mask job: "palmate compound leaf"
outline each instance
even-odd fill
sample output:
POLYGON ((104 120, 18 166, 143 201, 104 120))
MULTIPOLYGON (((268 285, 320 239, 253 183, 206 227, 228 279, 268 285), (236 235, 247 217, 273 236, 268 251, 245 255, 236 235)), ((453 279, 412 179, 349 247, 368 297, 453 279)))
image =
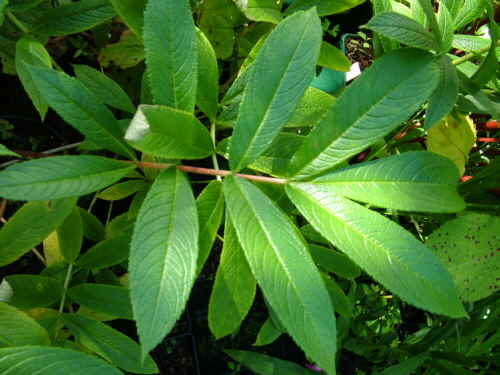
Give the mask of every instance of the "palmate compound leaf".
POLYGON ((199 225, 195 201, 189 183, 184 175, 174 168, 162 171, 149 191, 138 215, 132 239, 129 265, 132 306, 142 347, 143 356, 158 344, 171 329, 183 311, 196 275, 197 266, 199 225))
POLYGON ((237 177, 227 177, 224 182, 224 191, 227 206, 239 240, 251 269, 266 299, 279 317, 280 321, 296 342, 312 360, 316 362, 330 374, 335 374, 336 330, 334 313, 328 293, 318 270, 314 264, 306 246, 298 231, 284 213, 263 193, 251 183, 237 177))
POLYGON ((33 160, 13 165, 0 172, 0 197, 13 200, 45 200, 79 196, 93 192, 112 184, 123 177, 136 167, 115 160, 102 157, 85 155, 73 156, 67 155, 33 160))
POLYGON ((18 347, 0 349, 0 373, 3 375, 69 375, 123 375, 123 373, 103 360, 96 357, 78 351, 56 347, 40 346, 24 346, 18 347))
POLYGON ((224 243, 218 268, 210 299, 208 315, 208 323, 211 331, 217 339, 230 334, 237 330, 250 309, 254 299, 256 288, 256 282, 237 237, 234 227, 230 220, 227 211, 224 229, 224 243))
POLYGON ((281 129, 289 119, 315 74, 315 66, 319 55, 321 42, 321 26, 316 11, 314 9, 304 12, 299 12, 289 17, 278 25, 267 38, 252 66, 239 109, 238 115, 229 149, 229 162, 232 170, 240 170, 252 162, 268 148, 281 129))
POLYGON ((465 310, 459 300, 457 290, 449 273, 439 259, 426 247, 401 227, 383 216, 339 195, 327 192, 313 183, 292 183, 285 188, 289 196, 301 213, 313 226, 316 230, 347 255, 377 281, 409 303, 417 307, 436 313, 456 318, 466 316, 465 310))
POLYGON ((439 69, 432 55, 423 51, 414 49, 399 49, 380 58, 345 90, 308 136, 290 162, 289 173, 297 178, 303 178, 318 174, 330 169, 371 145, 393 130, 410 117, 433 92, 439 80, 439 69))
POLYGON ((189 2, 189 0, 148 0, 144 14, 144 31, 143 35, 146 60, 147 75, 155 103, 191 112, 193 111, 196 99, 198 55, 196 31, 189 2))
POLYGON ((408 152, 349 167, 323 175, 311 181, 319 191, 339 195, 358 201, 381 207, 407 211, 434 212, 440 212, 444 213, 457 212, 465 209, 465 203, 456 190, 459 176, 456 166, 446 158, 431 152, 415 151, 417 152, 408 152))
POLYGON ((159 105, 140 105, 125 134, 125 139, 135 148, 145 153, 166 158, 175 159, 199 159, 210 155, 213 151, 213 144, 208 131, 198 119, 191 113, 165 106, 159 105))

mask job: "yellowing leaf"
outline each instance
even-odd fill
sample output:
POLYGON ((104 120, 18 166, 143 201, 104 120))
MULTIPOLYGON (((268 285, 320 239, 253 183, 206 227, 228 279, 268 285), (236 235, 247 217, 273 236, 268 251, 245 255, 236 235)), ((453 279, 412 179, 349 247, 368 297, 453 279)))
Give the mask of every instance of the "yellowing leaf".
POLYGON ((476 131, 472 120, 467 116, 456 114, 452 114, 441 120, 439 124, 430 129, 427 138, 427 148, 428 150, 444 156, 453 161, 459 170, 461 176, 464 174, 466 164, 468 160, 470 151, 475 144, 476 136, 476 131))

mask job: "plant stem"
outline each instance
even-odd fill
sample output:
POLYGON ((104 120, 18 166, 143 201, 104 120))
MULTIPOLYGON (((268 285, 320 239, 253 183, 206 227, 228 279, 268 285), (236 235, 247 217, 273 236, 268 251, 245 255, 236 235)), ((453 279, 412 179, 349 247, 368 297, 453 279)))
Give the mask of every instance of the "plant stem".
POLYGON ((29 29, 14 15, 11 11, 7 9, 5 12, 5 13, 10 20, 24 33, 26 34, 29 33, 29 29))
POLYGON ((225 177, 226 176, 235 175, 239 177, 254 181, 261 182, 276 184, 286 184, 288 180, 284 179, 265 176, 252 175, 236 173, 226 170, 213 169, 197 167, 185 165, 177 165, 169 163, 140 162, 122 160, 123 162, 130 163, 134 164, 142 168, 167 169, 165 168, 175 167, 180 170, 188 173, 208 175, 225 177))
MULTIPOLYGON (((212 122, 210 128, 210 133, 214 147, 215 149, 216 143, 216 126, 214 122, 212 122)), ((217 154, 214 152, 212 155, 212 160, 214 167, 216 170, 220 170, 217 158, 217 154)), ((216 178, 219 182, 220 181, 222 180, 221 176, 217 175, 216 178)))
POLYGON ((63 311, 66 298, 66 295, 71 277, 73 266, 73 265, 71 262, 68 267, 66 276, 64 284, 63 291, 59 308, 59 313, 62 313, 63 311))
MULTIPOLYGON (((452 62, 454 65, 458 65, 463 63, 469 60, 482 53, 489 51, 489 49, 492 47, 490 46, 488 47, 486 47, 473 52, 468 53, 452 61, 452 62)), ((496 45, 499 46, 500 46, 500 41, 497 41, 496 45)))

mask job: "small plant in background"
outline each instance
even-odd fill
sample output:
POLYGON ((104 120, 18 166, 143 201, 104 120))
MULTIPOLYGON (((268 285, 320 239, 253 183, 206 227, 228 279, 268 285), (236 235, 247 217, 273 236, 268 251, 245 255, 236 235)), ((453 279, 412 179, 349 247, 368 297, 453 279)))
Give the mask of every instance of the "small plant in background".
MULTIPOLYGON (((431 1, 395 2, 373 0, 374 16, 366 26, 374 36, 359 32, 358 47, 374 49, 375 61, 335 97, 311 85, 318 67, 347 71, 351 63, 341 51, 324 40, 326 32, 335 37, 340 29, 325 18, 358 5, 316 0, 279 1, 185 0, 84 0, 73 4, 36 1, 2 3, 2 33, 15 48, 15 54, 0 53, 5 72, 16 73, 43 121, 51 108, 84 137, 84 142, 33 155, 35 160, 20 161, 18 150, 0 144, 0 153, 19 162, 0 170, 0 219, 0 267, 16 267, 23 259, 36 264, 32 273, 8 272, 0 285, 0 373, 8 374, 14 366, 19 374, 93 373, 97 375, 159 372, 151 353, 182 319, 192 291, 210 266, 215 268, 205 322, 230 362, 232 374, 246 367, 258 374, 363 373, 427 374, 494 371, 498 354, 498 281, 500 236, 499 199, 489 191, 498 187, 498 144, 478 140, 496 138, 497 127, 478 139, 472 115, 498 120, 497 28, 491 3, 481 0, 440 2, 436 12, 431 1), (253 340, 256 347, 268 346, 287 334, 304 354, 304 360, 278 357, 234 343, 233 338, 244 335, 252 305, 266 316, 253 340), (56 38, 70 38, 71 64, 59 64, 46 46, 56 38), (488 25, 488 38, 460 33, 477 20, 488 25), (138 331, 125 334, 114 325, 119 319, 133 321, 138 331), (110 74, 72 59, 96 57, 110 74), (114 36, 116 15, 129 29, 114 36), (475 175, 459 186, 460 177, 469 172, 475 175), (86 32, 85 43, 74 33, 86 32), (135 69, 129 75, 117 69, 135 69)), ((179 342, 173 337, 165 348, 173 352, 179 342)))

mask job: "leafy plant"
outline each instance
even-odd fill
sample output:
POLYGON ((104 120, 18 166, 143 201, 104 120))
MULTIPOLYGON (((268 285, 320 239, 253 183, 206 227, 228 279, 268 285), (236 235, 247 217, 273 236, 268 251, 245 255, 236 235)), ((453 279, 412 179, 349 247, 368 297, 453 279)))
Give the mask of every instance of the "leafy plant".
MULTIPOLYGON (((6 67, 10 60, 42 120, 50 107, 86 139, 80 152, 19 162, 0 171, 1 217, 8 201, 28 201, 14 211, 0 231, 0 266, 13 264, 32 251, 44 262, 40 275, 12 274, 0 286, 0 373, 9 373, 14 364, 19 374, 83 373, 90 371, 95 374, 156 373, 158 369, 149 353, 171 332, 185 309, 192 289, 207 260, 216 256, 217 238, 224 243, 208 306, 208 325, 216 339, 237 333, 256 299, 262 298, 269 316, 258 335, 256 344, 265 345, 286 332, 311 361, 329 374, 335 374, 342 348, 377 359, 387 373, 411 373, 431 358, 438 358, 436 368, 450 368, 438 337, 450 341, 450 326, 468 327, 463 318, 470 317, 482 331, 478 350, 472 337, 467 343, 469 352, 486 356, 492 325, 481 321, 481 308, 499 309, 488 300, 497 288, 484 289, 482 278, 476 285, 482 292, 464 298, 464 286, 451 265, 434 233, 426 243, 415 217, 448 218, 467 209, 456 187, 468 161, 466 156, 458 167, 451 153, 397 149, 416 119, 422 121, 431 141, 438 124, 477 110, 499 117, 491 86, 497 84, 497 29, 491 4, 481 1, 440 1, 437 15, 429 1, 419 0, 406 4, 373 0, 375 16, 366 26, 373 31, 378 59, 336 97, 309 87, 319 65, 346 70, 346 58, 339 50, 323 41, 322 17, 347 10, 360 2, 297 1, 284 9, 282 2, 217 0, 191 5, 187 0, 113 1, 89 0, 52 7, 47 1, 11 1, 0 8, 5 17, 1 32, 17 27, 21 32, 9 39, 17 47, 15 56, 1 55, 6 67), (48 36, 64 36, 100 26, 118 14, 134 34, 134 48, 143 48, 145 65, 140 94, 127 92, 108 75, 87 65, 73 64, 74 77, 62 70, 45 47, 48 36), (396 344, 393 330, 400 320, 400 303, 427 311, 430 330, 402 338, 403 348, 388 360, 388 354, 362 343, 369 337, 396 344), (486 11, 491 39, 487 48, 459 57, 447 53, 468 38, 457 33, 486 11), (129 198, 123 214, 102 221, 91 212, 96 201, 114 202, 129 198), (139 343, 104 322, 117 318, 135 320, 139 343), (200 187, 194 175, 204 175, 214 179, 200 187), (474 65, 472 75, 460 69, 465 62, 474 65), (414 223, 419 239, 403 226, 414 223), (485 304, 474 307, 462 303, 481 299, 485 304), (227 84, 220 84, 221 75, 231 77, 227 84), (137 108, 130 97, 141 97, 137 108), (474 10, 466 14, 462 4, 474 10), (355 281, 366 276, 368 283, 355 281)), ((226 354, 259 373, 312 373, 299 365, 254 353, 229 349, 226 354)), ((16 153, 1 145, 0 154, 16 158, 16 153)), ((484 264, 462 272, 482 273, 484 264)), ((473 274, 463 278, 473 284, 473 274)))

